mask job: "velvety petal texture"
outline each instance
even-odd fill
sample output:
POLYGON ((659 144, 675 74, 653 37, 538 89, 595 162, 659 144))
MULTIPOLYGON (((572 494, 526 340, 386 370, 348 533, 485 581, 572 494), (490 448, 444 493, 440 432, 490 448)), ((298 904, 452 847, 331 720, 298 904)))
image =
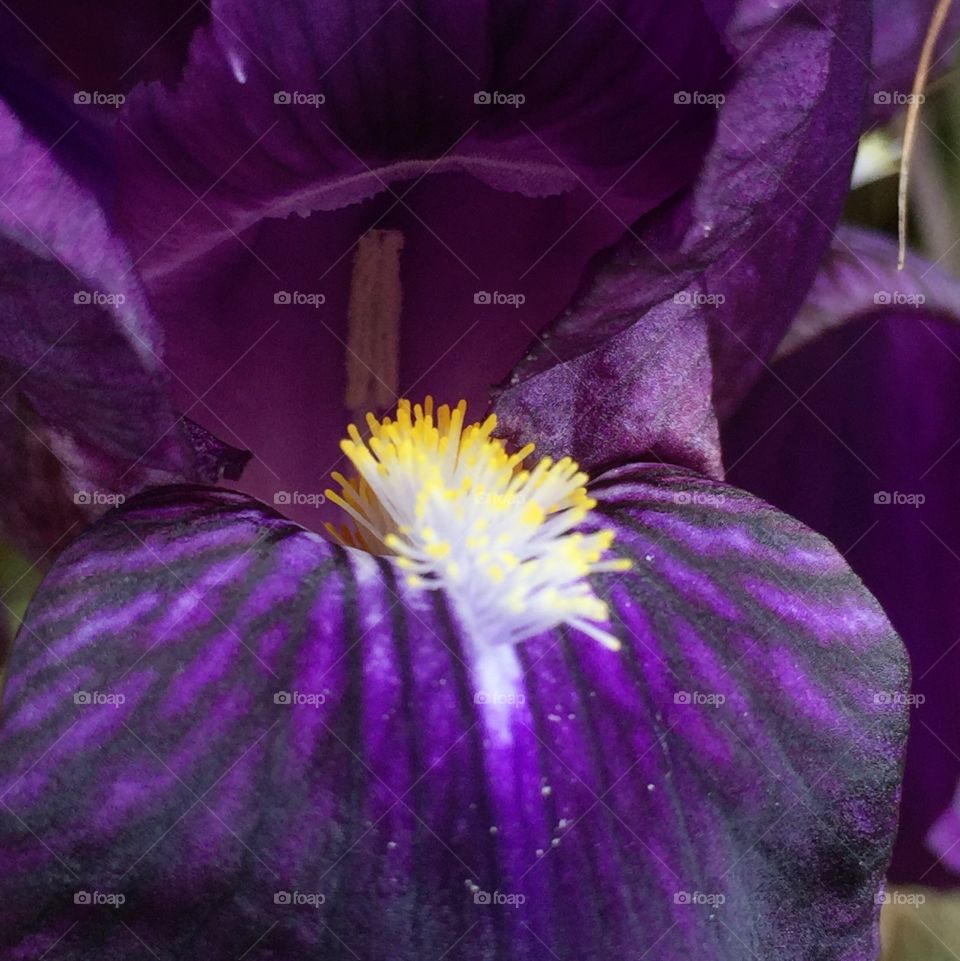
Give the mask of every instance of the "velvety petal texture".
POLYGON ((409 588, 391 561, 334 546, 242 495, 204 488, 171 488, 139 496, 105 517, 62 555, 34 600, 15 647, 0 749, 0 938, 11 961, 56 948, 58 958, 126 959, 145 950, 154 957, 497 959, 745 958, 864 960, 875 958, 877 898, 892 835, 906 717, 904 704, 875 696, 907 685, 902 646, 877 604, 827 541, 745 493, 682 470, 649 465, 620 468, 595 483, 601 522, 617 529, 616 551, 634 560, 632 571, 597 580, 624 648, 615 654, 576 632, 554 632, 505 649, 463 634, 449 596, 409 588))
POLYGON ((180 471, 186 456, 172 433, 173 417, 167 403, 167 379, 158 357, 161 341, 123 245, 115 239, 96 200, 57 163, 47 144, 37 141, 8 109, 0 107, 0 129, 6 189, 0 215, 3 298, 0 302, 0 355, 3 359, 7 393, 18 389, 53 427, 76 432, 81 443, 119 459, 154 447, 144 467, 180 471))
POLYGON ((590 468, 636 454, 644 447, 688 463, 699 455, 698 467, 717 473, 719 458, 709 431, 691 432, 692 424, 703 421, 707 357, 713 365, 713 402, 722 413, 732 409, 784 333, 814 276, 844 198, 861 123, 869 24, 866 4, 794 3, 783 5, 739 3, 727 28, 726 41, 737 54, 737 68, 718 111, 716 136, 693 189, 676 203, 642 220, 609 260, 602 262, 571 308, 556 321, 528 359, 518 367, 495 406, 514 439, 549 438, 548 449, 572 451, 590 468), (682 354, 699 354, 698 371, 685 397, 674 388, 682 354), (576 408, 578 417, 558 419, 557 410, 576 408), (665 341, 666 331, 677 331, 676 342, 665 341))
POLYGON ((933 835, 930 827, 951 806, 960 773, 960 714, 954 688, 960 667, 960 611, 955 588, 960 560, 960 526, 956 504, 960 457, 955 411, 960 403, 960 325, 947 306, 957 303, 957 292, 929 266, 915 260, 905 274, 895 274, 895 245, 872 240, 876 252, 887 250, 886 262, 867 257, 867 244, 848 234, 820 283, 793 347, 759 382, 724 431, 724 451, 730 479, 765 498, 830 538, 880 601, 907 645, 913 665, 913 691, 890 692, 911 706, 911 727, 899 837, 889 877, 898 882, 957 885, 960 838, 953 815, 942 819, 933 835), (849 318, 831 311, 843 302, 838 295, 847 279, 849 318), (870 286, 884 295, 871 304, 870 286), (849 257, 854 249, 864 255, 858 264, 849 257))

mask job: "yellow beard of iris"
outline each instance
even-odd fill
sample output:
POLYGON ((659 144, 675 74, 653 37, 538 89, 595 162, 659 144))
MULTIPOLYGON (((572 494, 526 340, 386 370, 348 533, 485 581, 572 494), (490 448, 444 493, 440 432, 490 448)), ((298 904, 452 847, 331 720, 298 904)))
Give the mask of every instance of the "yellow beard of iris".
POLYGON ((490 644, 513 643, 566 623, 616 651, 620 644, 604 627, 609 621, 608 607, 595 593, 586 575, 629 569, 629 559, 602 559, 615 538, 611 529, 584 533, 575 530, 597 503, 586 494, 587 477, 570 458, 542 458, 531 471, 521 466, 534 450, 532 443, 511 455, 493 434, 497 417, 464 427, 466 402, 436 410, 430 397, 422 405, 400 400, 395 420, 366 415, 371 437, 366 442, 352 424, 340 446, 358 473, 352 480, 334 472, 340 492, 326 491, 326 496, 353 518, 354 526, 326 527, 341 544, 381 555, 395 555, 412 588, 445 589, 470 633, 490 644))

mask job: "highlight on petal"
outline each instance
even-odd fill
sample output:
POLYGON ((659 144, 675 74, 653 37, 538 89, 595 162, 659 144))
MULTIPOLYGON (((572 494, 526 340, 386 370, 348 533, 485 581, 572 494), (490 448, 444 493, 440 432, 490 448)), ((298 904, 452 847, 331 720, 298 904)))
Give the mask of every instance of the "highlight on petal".
POLYGON ((960 402, 960 293, 957 285, 917 258, 898 274, 894 241, 848 231, 838 234, 838 244, 782 356, 754 388, 724 430, 725 459, 730 480, 754 492, 832 539, 880 602, 906 644, 912 660, 913 688, 898 694, 912 710, 899 833, 889 877, 894 883, 956 886, 958 870, 953 797, 960 777, 960 712, 954 690, 960 666, 960 611, 955 588, 960 552, 960 515, 956 508, 960 465, 955 412, 960 402))
POLYGON ((828 542, 751 496, 687 471, 650 465, 622 468, 595 480, 596 526, 616 531, 615 552, 634 567, 593 578, 623 649, 611 653, 577 630, 561 630, 479 654, 447 591, 412 588, 393 559, 331 544, 241 494, 201 488, 168 488, 140 495, 109 514, 63 553, 34 600, 13 654, 0 747, 0 942, 12 958, 56 947, 58 957, 115 959, 150 949, 174 957, 274 957, 508 959, 663 957, 742 961, 746 944, 761 958, 873 960, 879 885, 889 853, 905 727, 905 706, 876 692, 903 690, 907 673, 899 641, 876 604, 828 542))

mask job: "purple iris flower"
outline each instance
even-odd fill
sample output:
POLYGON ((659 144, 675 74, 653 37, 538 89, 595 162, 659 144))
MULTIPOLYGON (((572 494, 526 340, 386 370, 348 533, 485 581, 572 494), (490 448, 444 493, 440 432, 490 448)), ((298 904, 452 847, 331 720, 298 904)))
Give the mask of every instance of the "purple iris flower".
POLYGON ((895 834, 909 687, 906 654, 884 611, 828 539, 723 478, 721 442, 807 298, 840 213, 875 85, 914 58, 930 9, 912 10, 894 44, 870 4, 836 0, 638 3, 214 3, 183 56, 153 67, 165 82, 84 86, 48 64, 42 86, 31 40, 10 50, 1 106, 0 367, 4 532, 49 568, 9 657, 0 744, 0 937, 5 957, 418 958, 874 958, 881 889, 895 834), (396 404, 428 396, 466 407, 483 428, 396 404), (337 443, 369 411, 368 431, 337 443))

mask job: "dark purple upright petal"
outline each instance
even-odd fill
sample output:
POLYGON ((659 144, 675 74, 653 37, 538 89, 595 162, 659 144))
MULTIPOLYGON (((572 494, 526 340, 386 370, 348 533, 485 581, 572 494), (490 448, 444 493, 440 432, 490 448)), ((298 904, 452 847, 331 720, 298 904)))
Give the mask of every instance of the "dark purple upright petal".
MULTIPOLYGON (((184 80, 174 89, 154 84, 135 93, 121 113, 121 223, 139 261, 154 306, 169 333, 168 358, 184 389, 180 405, 229 428, 231 442, 256 450, 259 459, 245 477, 245 488, 269 502, 279 489, 316 491, 333 466, 334 445, 357 410, 345 401, 350 367, 370 369, 390 403, 374 396, 362 410, 391 406, 398 396, 432 394, 452 404, 464 396, 474 409, 488 405, 490 385, 505 379, 540 330, 568 304, 591 257, 617 241, 635 220, 692 182, 715 133, 716 111, 709 103, 684 103, 679 93, 717 94, 733 77, 731 53, 721 32, 733 4, 715 3, 707 14, 698 2, 558 3, 545 10, 504 2, 400 4, 309 4, 290 0, 259 7, 229 2, 215 4, 211 26, 197 36, 184 80), (352 341, 349 321, 358 243, 373 230, 389 230, 397 243, 391 304, 400 315, 395 379, 352 341), (276 302, 281 294, 322 297, 320 305, 276 302), (514 101, 477 103, 496 94, 514 101)), ((701 441, 689 464, 701 466, 709 441, 701 441)), ((315 525, 309 511, 296 519, 315 525)))
POLYGON ((535 198, 584 189, 631 220, 691 178, 711 134, 710 110, 675 102, 676 90, 710 90, 730 63, 720 37, 696 0, 610 5, 566 0, 543 10, 490 0, 453 7, 441 2, 411 5, 380 0, 361 6, 341 1, 320 6, 299 0, 256 6, 236 0, 215 0, 210 25, 196 36, 182 83, 172 90, 156 83, 135 94, 124 108, 127 215, 133 236, 149 251, 146 270, 167 273, 266 218, 338 209, 388 191, 395 183, 450 171, 465 171, 492 187, 535 198))
POLYGON ((955 312, 960 296, 932 267, 916 260, 904 274, 895 271, 896 251, 892 242, 846 233, 846 251, 831 259, 785 355, 759 382, 725 430, 724 448, 729 477, 831 538, 882 604, 907 645, 913 664, 912 722, 899 835, 890 876, 897 883, 957 884, 960 838, 954 817, 944 817, 933 835, 930 826, 950 807, 960 775, 960 710, 954 692, 960 668, 960 611, 955 588, 960 560, 960 524, 956 504, 960 459, 955 411, 960 403, 960 331, 955 312), (840 313, 846 282, 848 316, 840 313))
MULTIPOLYGON (((254 450, 257 456, 244 475, 244 487, 270 503, 277 491, 322 492, 337 465, 337 444, 348 423, 377 406, 372 402, 358 413, 345 408, 349 366, 366 369, 355 348, 348 349, 351 272, 360 236, 372 228, 396 231, 404 238, 398 258, 401 304, 397 392, 404 396, 434 396, 445 403, 467 398, 472 410, 482 411, 489 402, 489 385, 502 379, 528 346, 538 323, 561 310, 573 291, 585 257, 614 238, 609 223, 594 210, 570 233, 567 228, 590 207, 560 197, 531 201, 517 194, 495 191, 463 173, 422 181, 405 200, 412 209, 395 208, 383 219, 393 200, 380 200, 302 219, 265 221, 247 240, 256 256, 240 246, 152 284, 151 299, 168 333, 165 358, 177 375, 178 409, 208 426, 236 446, 254 450), (521 295, 523 303, 476 303, 480 292, 521 295), (323 303, 277 303, 278 293, 320 296, 323 303)), ((307 508, 295 518, 307 526, 317 526, 317 511, 307 508)))
POLYGON ((685 396, 676 390, 678 358, 694 352, 703 371, 709 342, 714 370, 713 400, 720 411, 730 411, 775 348, 812 281, 845 196, 863 113, 869 22, 865 5, 824 3, 775 5, 748 2, 739 4, 725 35, 739 58, 717 116, 717 134, 693 189, 675 204, 643 219, 549 330, 550 335, 518 369, 496 404, 507 432, 516 439, 544 436, 559 450, 574 451, 589 468, 650 450, 677 461, 716 471, 719 459, 711 430, 690 430, 704 421, 706 377, 694 377, 685 396), (556 410, 574 405, 583 416, 557 423, 556 410), (672 429, 665 412, 676 418, 672 429))
POLYGON ((111 961, 147 950, 163 961, 182 957, 462 959, 680 958, 866 961, 876 956, 877 894, 892 836, 905 716, 903 705, 874 696, 907 684, 901 646, 880 609, 827 541, 745 493, 682 470, 640 465, 611 472, 594 485, 602 521, 617 529, 617 551, 633 559, 633 571, 597 582, 625 648, 616 655, 577 632, 549 633, 494 654, 459 628, 452 597, 410 589, 391 561, 335 547, 240 494, 179 487, 144 495, 109 514, 62 555, 36 597, 15 648, 0 744, 0 934, 7 959, 30 958, 56 945, 57 957, 111 961))

